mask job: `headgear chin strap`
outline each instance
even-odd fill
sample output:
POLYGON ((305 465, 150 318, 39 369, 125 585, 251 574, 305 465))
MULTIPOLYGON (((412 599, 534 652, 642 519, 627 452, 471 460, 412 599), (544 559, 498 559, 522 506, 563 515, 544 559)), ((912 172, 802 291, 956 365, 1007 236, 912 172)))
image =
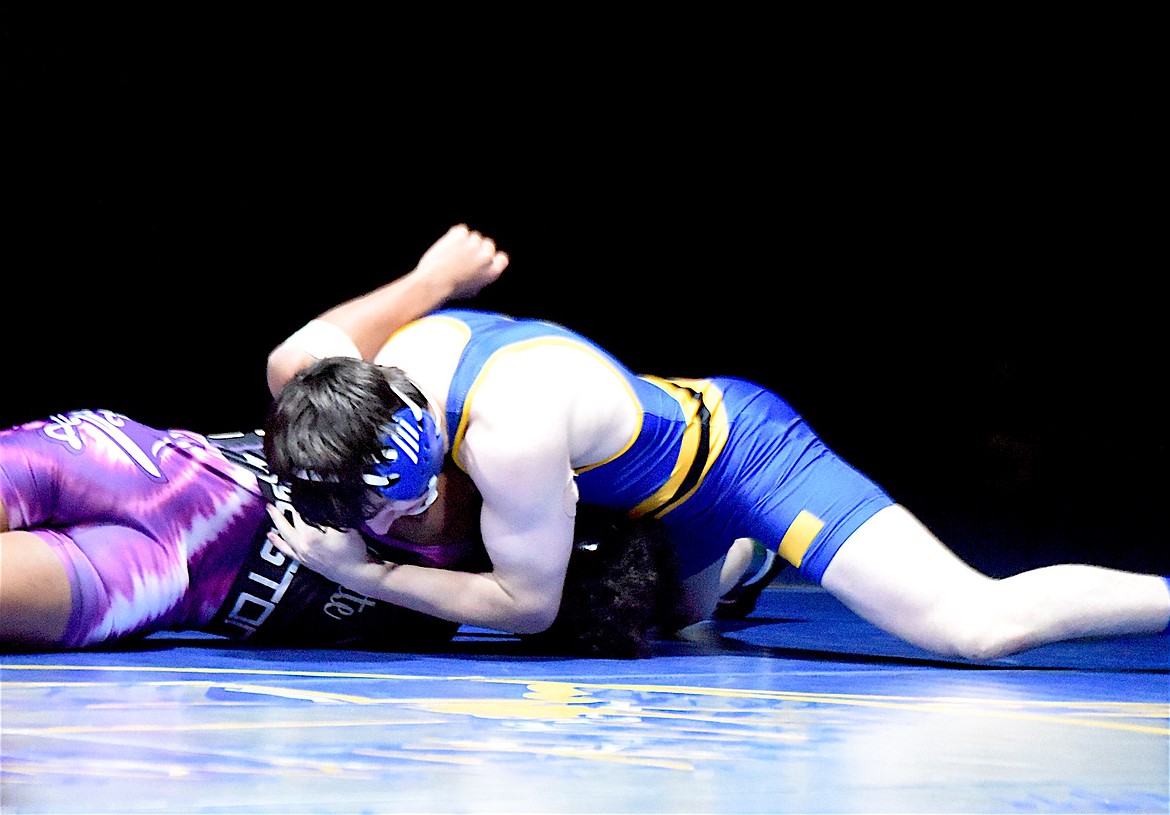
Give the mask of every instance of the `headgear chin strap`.
POLYGON ((443 464, 443 440, 437 424, 432 415, 420 407, 405 394, 392 385, 393 391, 407 404, 394 414, 381 431, 381 452, 375 455, 372 471, 363 475, 363 480, 387 499, 397 501, 412 501, 425 496, 425 502, 416 512, 421 513, 437 498, 437 477, 443 464))

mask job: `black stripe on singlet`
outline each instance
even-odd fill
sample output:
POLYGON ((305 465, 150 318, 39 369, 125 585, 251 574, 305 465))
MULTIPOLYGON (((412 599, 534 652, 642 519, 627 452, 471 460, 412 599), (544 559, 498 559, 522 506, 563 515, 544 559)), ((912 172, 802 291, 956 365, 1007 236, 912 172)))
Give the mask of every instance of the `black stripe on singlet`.
POLYGON ((670 384, 688 391, 698 404, 697 413, 700 423, 700 435, 695 455, 683 480, 672 496, 648 514, 656 518, 661 516, 666 510, 686 496, 695 486, 701 478, 710 454, 710 424, 711 414, 704 402, 702 392, 673 382, 670 384))

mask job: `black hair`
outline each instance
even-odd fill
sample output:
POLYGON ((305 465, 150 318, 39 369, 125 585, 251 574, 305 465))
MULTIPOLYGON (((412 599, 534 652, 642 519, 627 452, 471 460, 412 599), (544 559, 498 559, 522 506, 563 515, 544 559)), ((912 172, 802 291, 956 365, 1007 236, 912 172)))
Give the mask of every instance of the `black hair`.
POLYGON ((649 519, 632 520, 614 510, 583 504, 578 506, 574 542, 559 613, 550 629, 520 638, 537 654, 628 659, 650 657, 656 639, 672 634, 684 624, 679 611, 681 589, 676 556, 661 521, 649 519))
POLYGON ((405 405, 395 389, 425 408, 427 400, 401 370, 347 357, 331 357, 319 360, 298 372, 282 389, 271 404, 265 421, 264 452, 271 472, 290 487, 290 501, 307 523, 345 530, 356 528, 374 514, 371 491, 362 478, 382 447, 381 432, 388 418, 405 405))
MULTIPOLYGON (((580 504, 577 509, 574 539, 557 617, 546 631, 518 637, 521 650, 530 655, 632 659, 652 656, 656 639, 671 636, 686 623, 679 610, 681 589, 676 556, 662 522, 652 519, 630 520, 623 512, 599 506, 580 504)), ((448 567, 465 571, 488 572, 493 568, 481 541, 477 516, 472 525, 443 545, 463 548, 458 562, 448 567)), ((396 562, 430 566, 415 554, 384 543, 376 543, 377 555, 396 562)), ((478 505, 480 498, 471 481, 455 467, 447 475, 467 482, 459 489, 446 491, 478 505)))

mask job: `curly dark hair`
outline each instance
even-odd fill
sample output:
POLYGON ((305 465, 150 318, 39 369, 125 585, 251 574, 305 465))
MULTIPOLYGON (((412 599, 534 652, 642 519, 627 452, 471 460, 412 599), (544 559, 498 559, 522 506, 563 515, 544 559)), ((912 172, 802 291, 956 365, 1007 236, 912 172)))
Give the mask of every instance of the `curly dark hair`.
POLYGON ((574 542, 559 613, 552 626, 543 632, 520 637, 535 654, 631 659, 652 656, 655 639, 674 633, 682 624, 678 608, 681 591, 676 558, 662 523, 650 519, 632 520, 614 510, 579 504, 574 542))
MULTIPOLYGON (((631 659, 651 657, 656 639, 671 635, 685 624, 678 609, 681 592, 676 557, 662 522, 651 519, 632 520, 616 510, 592 505, 578 505, 574 539, 558 615, 551 627, 540 633, 518 637, 523 651, 530 655, 631 659)), ((457 564, 449 567, 476 573, 493 569, 480 538, 477 518, 473 529, 465 530, 457 542, 446 543, 464 548, 457 564)), ((429 565, 412 552, 366 538, 368 544, 376 549, 376 555, 398 562, 429 565)), ((448 476, 463 480, 464 501, 479 501, 478 493, 465 475, 454 470, 448 476)), ((447 639, 458 633, 452 629, 447 639)))

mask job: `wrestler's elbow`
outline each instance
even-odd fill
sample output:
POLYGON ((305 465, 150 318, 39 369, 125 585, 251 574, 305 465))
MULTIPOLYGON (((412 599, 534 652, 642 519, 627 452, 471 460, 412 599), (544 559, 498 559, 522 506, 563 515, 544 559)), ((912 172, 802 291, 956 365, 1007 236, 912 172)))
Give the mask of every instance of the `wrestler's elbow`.
POLYGON ((559 608, 559 597, 554 600, 544 597, 533 597, 523 600, 517 600, 511 611, 512 626, 510 626, 512 633, 523 635, 540 633, 551 627, 556 618, 559 608))
POLYGON ((293 346, 282 344, 273 350, 268 356, 266 371, 267 382, 270 392, 274 396, 278 395, 286 383, 290 380, 302 369, 312 362, 313 358, 302 350, 293 346))

